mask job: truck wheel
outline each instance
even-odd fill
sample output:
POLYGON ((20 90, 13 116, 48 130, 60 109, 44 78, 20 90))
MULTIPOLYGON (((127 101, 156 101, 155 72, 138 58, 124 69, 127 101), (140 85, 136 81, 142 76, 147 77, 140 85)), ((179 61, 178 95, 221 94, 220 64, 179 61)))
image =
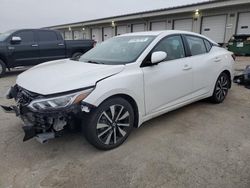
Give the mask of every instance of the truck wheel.
POLYGON ((74 60, 79 60, 80 58, 83 54, 84 53, 79 52, 77 52, 73 54, 71 59, 74 60))
POLYGON ((5 74, 6 70, 6 66, 4 62, 1 60, 0 61, 0 77, 1 77, 5 74))
POLYGON ((131 132, 133 128, 134 120, 134 114, 133 109, 130 103, 124 99, 119 97, 115 97, 117 98, 112 98, 106 101, 93 111, 91 113, 87 125, 83 129, 85 135, 88 141, 94 146, 99 149, 104 150, 108 150, 113 149, 121 145, 127 138, 131 132))

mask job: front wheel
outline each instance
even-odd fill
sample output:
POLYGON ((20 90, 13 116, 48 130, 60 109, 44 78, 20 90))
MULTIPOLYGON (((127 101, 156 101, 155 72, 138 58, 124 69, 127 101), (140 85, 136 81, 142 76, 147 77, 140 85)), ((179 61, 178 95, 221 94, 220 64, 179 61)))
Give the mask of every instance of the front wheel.
POLYGON ((80 52, 77 52, 73 54, 71 59, 73 60, 77 60, 76 61, 80 59, 80 57, 84 54, 80 52))
POLYGON ((134 120, 134 114, 133 109, 130 103, 122 98, 118 97, 109 99, 103 103, 96 109, 91 113, 90 117, 86 126, 83 130, 86 131, 85 134, 88 141, 97 148, 104 150, 109 150, 115 148, 119 146, 126 140, 133 128, 134 120))
POLYGON ((1 59, 0 62, 0 78, 4 75, 6 71, 6 67, 3 61, 1 59))
POLYGON ((214 91, 212 97, 210 98, 211 100, 211 102, 218 104, 218 103, 222 103, 225 99, 228 93, 228 92, 230 85, 230 79, 228 75, 224 72, 222 73, 221 73, 215 85, 214 91))

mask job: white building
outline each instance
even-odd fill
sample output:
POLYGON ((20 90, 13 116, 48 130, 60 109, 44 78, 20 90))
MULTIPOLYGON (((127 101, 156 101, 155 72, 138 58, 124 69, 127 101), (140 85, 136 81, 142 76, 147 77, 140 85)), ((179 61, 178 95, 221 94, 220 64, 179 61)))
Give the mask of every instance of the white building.
POLYGON ((130 14, 100 19, 84 21, 80 22, 54 26, 48 28, 60 30, 65 38, 66 39, 95 39, 98 43, 114 36, 126 33, 151 30, 172 30, 170 29, 193 31, 207 36, 219 43, 227 43, 233 34, 250 34, 250 0, 215 0, 213 1, 205 2, 182 6, 166 8, 156 10, 141 12, 130 14))

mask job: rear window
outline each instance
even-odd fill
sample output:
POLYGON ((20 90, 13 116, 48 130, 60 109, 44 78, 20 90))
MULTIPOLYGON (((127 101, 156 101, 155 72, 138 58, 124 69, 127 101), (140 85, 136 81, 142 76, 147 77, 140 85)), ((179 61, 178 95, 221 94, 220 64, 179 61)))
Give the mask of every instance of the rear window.
POLYGON ((204 41, 205 45, 208 52, 211 50, 212 46, 212 45, 209 41, 205 40, 204 41))
POLYGON ((207 53, 206 46, 205 48, 205 44, 202 38, 197 37, 193 36, 186 36, 187 41, 191 52, 192 57, 193 56, 207 53))
POLYGON ((44 42, 53 41, 57 41, 57 36, 55 32, 51 31, 38 31, 38 35, 39 41, 44 42))

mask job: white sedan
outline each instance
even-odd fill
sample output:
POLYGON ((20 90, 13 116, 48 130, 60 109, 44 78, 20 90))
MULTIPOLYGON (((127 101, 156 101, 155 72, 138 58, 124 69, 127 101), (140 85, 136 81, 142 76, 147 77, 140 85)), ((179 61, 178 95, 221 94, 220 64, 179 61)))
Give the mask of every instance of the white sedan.
POLYGON ((147 32, 126 34, 109 39, 86 53, 77 61, 67 59, 48 62, 34 67, 19 75, 15 86, 10 89, 7 98, 15 98, 17 106, 3 107, 5 111, 16 113, 25 122, 23 128, 25 132, 24 141, 34 137, 39 141, 43 143, 50 139, 61 135, 65 128, 74 129, 79 123, 89 142, 97 148, 105 150, 112 149, 122 144, 126 139, 134 127, 138 127, 145 121, 170 111, 199 100, 208 98, 215 103, 220 103, 224 101, 230 88, 233 74, 234 58, 233 54, 206 37, 195 33, 180 31, 160 31, 158 32, 147 32))

